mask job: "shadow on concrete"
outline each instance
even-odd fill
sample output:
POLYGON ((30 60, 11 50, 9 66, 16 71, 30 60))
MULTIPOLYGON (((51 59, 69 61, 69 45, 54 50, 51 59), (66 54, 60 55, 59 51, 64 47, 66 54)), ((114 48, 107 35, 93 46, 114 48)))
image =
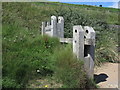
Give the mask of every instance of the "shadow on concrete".
POLYGON ((100 83, 101 82, 107 81, 106 78, 107 80, 108 76, 109 75, 102 73, 98 75, 96 74, 94 74, 94 80, 96 84, 100 83))

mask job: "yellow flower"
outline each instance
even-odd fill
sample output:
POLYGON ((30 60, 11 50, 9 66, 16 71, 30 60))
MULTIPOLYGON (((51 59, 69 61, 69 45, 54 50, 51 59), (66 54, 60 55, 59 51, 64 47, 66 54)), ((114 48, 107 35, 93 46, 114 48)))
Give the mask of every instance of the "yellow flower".
POLYGON ((46 89, 48 86, 49 85, 45 85, 46 89))

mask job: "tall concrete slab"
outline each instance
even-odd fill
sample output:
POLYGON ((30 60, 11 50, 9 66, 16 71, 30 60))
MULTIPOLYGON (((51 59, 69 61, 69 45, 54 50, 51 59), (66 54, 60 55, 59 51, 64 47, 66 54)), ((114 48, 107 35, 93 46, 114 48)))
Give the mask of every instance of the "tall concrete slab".
POLYGON ((78 25, 74 26, 73 27, 73 53, 75 53, 77 57, 78 58, 82 60, 84 60, 84 29, 83 31, 82 26, 78 25))
POLYGON ((64 18, 61 16, 59 16, 58 19, 58 24, 57 29, 59 39, 60 38, 64 38, 64 18))
POLYGON ((45 22, 42 22, 41 34, 44 35, 45 33, 45 22))
POLYGON ((85 62, 84 63, 86 64, 84 65, 87 72, 89 78, 93 78, 94 72, 94 60, 95 54, 94 56, 95 52, 95 32, 93 28, 88 26, 86 26, 84 27, 85 35, 85 42, 91 42, 89 43, 85 43, 85 47, 84 51, 85 55, 85 60, 84 58, 85 62))
POLYGON ((57 37, 57 20, 56 16, 51 16, 51 36, 56 37, 57 37))

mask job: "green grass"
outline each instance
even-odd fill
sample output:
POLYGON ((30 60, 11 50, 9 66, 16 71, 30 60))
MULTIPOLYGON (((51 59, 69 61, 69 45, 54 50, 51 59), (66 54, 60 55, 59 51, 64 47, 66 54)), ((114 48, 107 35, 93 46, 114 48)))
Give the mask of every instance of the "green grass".
POLYGON ((78 61, 77 58, 73 55, 72 50, 72 49, 69 45, 69 47, 58 49, 55 51, 55 55, 53 55, 53 60, 55 60, 55 64, 52 66, 55 66, 55 72, 57 79, 62 81, 67 88, 76 88, 74 87, 79 88, 85 88, 85 86, 84 86, 86 82, 85 80, 86 78, 85 79, 85 74, 83 70, 82 72, 83 67, 83 63, 78 61), (74 76, 74 80, 73 78, 74 76))
POLYGON ((82 70, 82 62, 80 62, 76 59, 72 53, 71 48, 66 46, 67 45, 61 45, 58 39, 40 35, 41 31, 41 22, 50 20, 51 15, 62 16, 64 17, 65 21, 65 37, 72 37, 72 26, 74 25, 91 26, 96 30, 94 31, 99 31, 100 33, 96 35, 96 48, 95 59, 96 65, 98 65, 102 62, 117 62, 118 58, 116 49, 117 41, 117 30, 113 29, 114 28, 109 28, 109 24, 120 25, 118 21, 118 9, 106 8, 102 8, 83 5, 75 5, 59 3, 49 3, 51 2, 41 3, 36 2, 30 3, 21 3, 13 2, 9 3, 5 2, 7 3, 2 3, 3 12, 2 25, 2 43, 3 77, 3 87, 11 88, 20 87, 25 87, 28 83, 28 81, 37 77, 42 77, 51 76, 58 77, 55 79, 57 79, 64 84, 63 87, 84 87, 94 86, 94 82, 90 80, 90 83, 88 84, 89 81, 85 76, 85 74, 82 70), (38 74, 36 71, 38 68, 40 71, 38 74), (77 65, 73 68, 72 66, 73 64, 77 65), (72 79, 75 82, 71 82, 72 79), (80 79, 76 78, 80 77, 80 79), (85 85, 87 84, 89 85, 87 86, 85 85))
POLYGON ((49 69, 49 65, 50 61, 49 59, 52 53, 54 48, 57 46, 59 46, 59 42, 58 39, 54 38, 46 37, 48 36, 42 37, 41 36, 36 39, 34 38, 32 42, 25 40, 21 41, 17 40, 18 41, 14 42, 11 40, 9 43, 9 41, 6 43, 3 42, 3 78, 6 77, 10 77, 11 79, 15 79, 15 80, 18 84, 22 84, 24 86, 31 77, 36 75, 33 74, 37 74, 36 70, 39 69, 40 71, 40 75, 42 76, 46 76, 47 74, 51 74, 51 71, 49 69))
POLYGON ((55 73, 56 80, 61 81, 59 82, 63 83, 63 86, 61 87, 66 88, 90 88, 92 86, 95 88, 92 82, 90 87, 90 85, 87 86, 87 84, 88 80, 86 74, 84 70, 84 62, 83 64, 82 60, 78 60, 74 54, 73 55, 72 49, 72 45, 68 45, 65 47, 57 48, 54 53, 52 59, 53 64, 52 64, 54 72, 55 72, 54 75, 55 73))

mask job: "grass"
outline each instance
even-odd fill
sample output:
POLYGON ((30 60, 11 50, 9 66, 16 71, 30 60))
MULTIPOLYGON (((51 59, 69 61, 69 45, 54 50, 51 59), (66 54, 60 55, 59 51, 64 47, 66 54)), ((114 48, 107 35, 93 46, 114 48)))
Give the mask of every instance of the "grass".
MULTIPOLYGON (((3 43, 3 74, 4 75, 3 78, 6 77, 10 77, 10 78, 15 80, 17 83, 24 87, 25 83, 31 78, 34 78, 30 76, 36 76, 37 73, 36 70, 40 70, 40 75, 42 76, 46 76, 46 75, 51 73, 51 70, 49 70, 49 65, 48 65, 50 61, 49 58, 52 53, 55 46, 59 46, 59 42, 58 39, 54 38, 48 39, 48 37, 47 36, 43 37, 40 36, 39 39, 33 41, 29 43, 28 44, 27 40, 25 41, 19 41, 15 42, 11 41, 12 42, 3 43), (33 47, 35 48, 32 48, 33 47)), ((7 86, 2 85, 5 87, 7 86)))
POLYGON ((72 53, 70 46, 62 45, 60 44, 58 39, 57 38, 53 38, 46 36, 40 36, 41 30, 41 25, 42 21, 49 21, 51 15, 62 16, 64 17, 65 21, 65 37, 72 37, 72 26, 74 25, 91 26, 96 30, 94 31, 99 31, 100 33, 96 35, 96 51, 95 56, 96 54, 95 62, 96 60, 96 65, 98 65, 103 62, 118 62, 118 58, 116 49, 116 45, 118 45, 117 40, 117 30, 114 29, 109 27, 110 24, 116 25, 120 25, 118 21, 118 15, 119 9, 103 8, 95 7, 83 5, 75 5, 59 3, 49 3, 51 2, 41 3, 36 2, 30 3, 26 3, 8 2, 10 3, 5 2, 7 3, 2 3, 3 12, 2 19, 2 46, 3 74, 3 87, 6 88, 15 88, 19 87, 20 88, 24 87, 28 84, 29 80, 34 80, 36 76, 37 77, 41 77, 41 78, 49 76, 51 77, 55 77, 55 82, 57 79, 61 82, 65 88, 72 87, 78 87, 85 88, 90 86, 95 87, 94 82, 86 78, 85 74, 82 68, 83 64, 76 59, 72 53), (37 73, 36 70, 40 70, 37 73))
POLYGON ((56 67, 54 68, 53 68, 55 72, 55 75, 57 78, 59 80, 64 84, 66 88, 85 88, 84 84, 85 86, 86 84, 86 79, 84 71, 81 70, 85 70, 83 68, 83 64, 82 60, 81 63, 79 59, 78 61, 77 58, 73 55, 72 48, 69 46, 68 46, 65 48, 58 49, 55 51, 55 55, 53 55, 53 60, 56 60, 52 62, 56 62, 52 65, 56 67), (73 78, 74 76, 74 80, 73 78))

